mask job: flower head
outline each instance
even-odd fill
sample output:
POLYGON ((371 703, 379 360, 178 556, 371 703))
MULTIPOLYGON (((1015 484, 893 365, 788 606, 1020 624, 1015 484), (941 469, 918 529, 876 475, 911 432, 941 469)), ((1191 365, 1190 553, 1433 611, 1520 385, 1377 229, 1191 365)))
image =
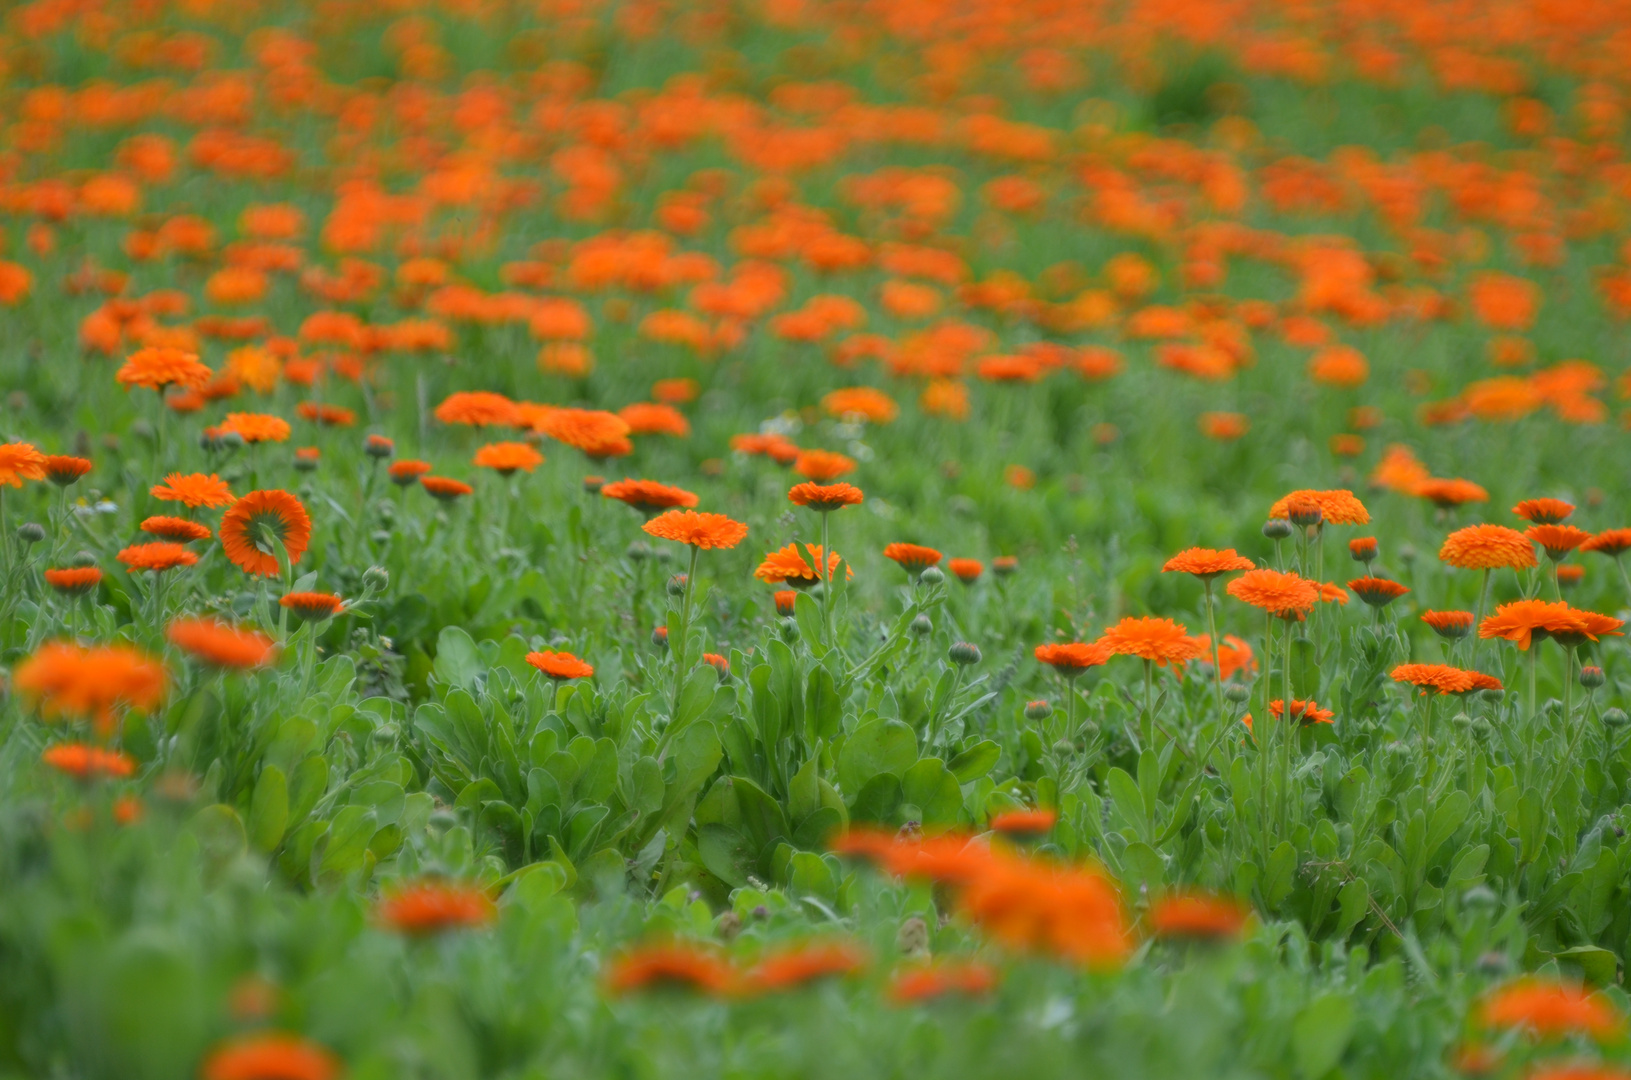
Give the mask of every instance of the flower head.
POLYGON ((1291 617, 1311 609, 1321 598, 1319 584, 1294 574, 1265 569, 1250 570, 1228 583, 1227 593, 1253 606, 1278 616, 1291 617))
POLYGON ((506 477, 519 470, 530 472, 545 460, 543 455, 531 446, 521 442, 497 442, 480 447, 474 457, 473 462, 476 466, 490 468, 506 477))
POLYGON ((178 543, 162 541, 128 546, 117 553, 116 559, 134 571, 142 570, 160 572, 196 564, 198 560, 197 554, 178 543))
POLYGON ((861 503, 864 497, 861 490, 847 483, 824 485, 813 482, 805 482, 793 486, 788 493, 789 500, 796 504, 824 513, 861 503))
POLYGON ((200 1071, 201 1080, 336 1080, 342 1071, 340 1061, 322 1046, 295 1035, 276 1031, 261 1031, 241 1035, 217 1046, 204 1061, 200 1071))
POLYGON ((1616 558, 1631 547, 1631 529, 1621 528, 1606 530, 1597 534, 1580 545, 1580 550, 1604 553, 1616 558))
POLYGON ((1190 574, 1205 581, 1227 572, 1250 570, 1254 567, 1252 561, 1241 556, 1233 549, 1216 550, 1194 547, 1181 552, 1168 559, 1162 568, 1162 572, 1178 572, 1190 574))
POLYGON ((14 669, 14 683, 23 696, 34 702, 45 716, 93 720, 100 731, 111 731, 117 708, 124 707, 147 711, 164 699, 168 677, 161 662, 129 645, 83 646, 69 642, 56 642, 44 645, 14 669))
POLYGON ((1367 604, 1373 607, 1384 607, 1399 597, 1410 591, 1407 587, 1388 579, 1368 576, 1348 581, 1347 586, 1367 604))
POLYGON ((838 941, 803 944, 778 950, 766 956, 744 976, 741 989, 750 994, 793 989, 817 980, 852 975, 864 969, 868 961, 867 952, 853 943, 838 941))
MULTIPOLYGON (((442 502, 450 502, 471 494, 474 489, 468 484, 449 477, 423 475, 419 477, 420 486, 429 494, 442 502)), ((398 465, 405 464, 399 461, 398 465)))
POLYGON ((1108 628, 1097 643, 1117 655, 1131 655, 1163 665, 1198 658, 1202 655, 1201 643, 1181 625, 1172 620, 1158 617, 1129 617, 1108 628))
POLYGON ((1245 926, 1251 914, 1250 909, 1231 898, 1194 893, 1179 893, 1165 896, 1152 903, 1145 920, 1151 932, 1158 937, 1193 939, 1227 939, 1237 937, 1245 926))
POLYGON ((291 592, 278 599, 281 606, 295 612, 307 620, 318 621, 332 617, 342 612, 345 603, 342 598, 332 594, 320 592, 291 592))
POLYGON ((1502 638, 1513 642, 1522 650, 1528 650, 1532 641, 1549 636, 1556 637, 1566 645, 1576 645, 1588 639, 1594 641, 1605 635, 1620 636, 1622 621, 1605 615, 1577 610, 1565 603, 1531 599, 1501 605, 1479 625, 1479 638, 1502 638))
POLYGON ((1521 978, 1495 990, 1483 1000, 1478 1016, 1485 1026, 1524 1028, 1543 1038, 1558 1038, 1577 1033, 1604 1040, 1618 1035, 1625 1027, 1624 1018, 1609 1000, 1576 984, 1530 976, 1521 978))
POLYGON ((566 680, 591 677, 594 675, 594 667, 566 651, 547 651, 527 653, 526 662, 554 680, 566 680))
POLYGON ((291 428, 288 422, 279 417, 266 414, 236 412, 228 414, 216 430, 221 433, 234 432, 247 443, 272 442, 285 442, 291 434, 291 428))
POLYGON ((87 459, 75 456, 61 455, 46 455, 43 462, 45 478, 59 486, 68 487, 92 470, 93 463, 87 459))
POLYGON ((497 909, 485 890, 479 887, 436 881, 417 881, 387 890, 377 909, 378 921, 391 929, 413 936, 423 936, 455 929, 481 927, 497 918, 497 909))
POLYGON ((46 478, 46 457, 29 443, 14 443, 0 444, 0 483, 21 489, 24 480, 40 481, 46 478))
POLYGON ((82 780, 88 780, 103 777, 128 777, 134 774, 137 763, 125 754, 82 743, 60 743, 47 748, 42 755, 42 760, 53 768, 82 780))
POLYGON ((714 952, 694 946, 675 943, 650 945, 627 952, 613 960, 606 973, 605 986, 610 993, 620 995, 639 990, 666 988, 683 989, 719 997, 730 996, 738 989, 739 981, 736 971, 714 952))
POLYGON ((817 449, 808 449, 799 452, 794 464, 794 471, 810 480, 820 484, 825 484, 851 472, 858 466, 852 458, 839 453, 817 449))
POLYGON ((1573 513, 1575 506, 1560 499, 1550 498, 1539 498, 1520 501, 1511 511, 1516 515, 1535 524, 1556 524, 1564 521, 1573 513))
POLYGON ((995 988, 998 978, 996 970, 987 965, 969 962, 939 961, 935 963, 902 969, 891 978, 885 992, 891 1002, 898 1005, 913 1004, 954 993, 966 995, 983 995, 995 988))
POLYGON ((190 389, 198 389, 208 383, 213 375, 211 369, 201 363, 196 354, 182 349, 166 346, 154 346, 140 349, 127 358, 115 375, 116 380, 128 390, 132 386, 141 386, 160 392, 172 385, 190 389))
POLYGON ((161 500, 180 502, 190 508, 226 506, 236 501, 226 482, 215 474, 190 474, 170 473, 161 484, 153 486, 149 491, 152 496, 161 500))
POLYGON ((518 424, 520 419, 515 403, 503 395, 486 391, 455 392, 436 407, 434 417, 443 423, 480 427, 493 426, 513 426, 518 424))
POLYGON ((700 502, 697 495, 681 488, 648 480, 627 479, 602 485, 599 493, 604 497, 621 501, 633 508, 651 514, 665 509, 694 507, 700 502))
POLYGON ((924 546, 899 542, 887 545, 883 552, 884 557, 890 559, 909 571, 915 573, 927 567, 935 565, 941 561, 942 555, 938 550, 924 546))
POLYGON ((962 582, 970 585, 977 581, 984 571, 984 566, 979 560, 970 558, 953 558, 946 561, 946 568, 962 582))
POLYGON ((1457 639, 1464 637, 1471 631, 1475 618, 1475 613, 1455 610, 1441 611, 1430 610, 1422 613, 1420 619, 1426 623, 1442 638, 1457 639))
POLYGON ((99 568, 93 566, 50 569, 42 572, 45 583, 58 592, 71 596, 82 596, 95 589, 101 582, 103 575, 99 568))
POLYGON ((432 465, 425 461, 414 459, 402 459, 393 462, 387 469, 387 474, 391 482, 400 487, 406 487, 432 471, 432 465))
POLYGON ((650 535, 704 549, 730 549, 742 541, 750 530, 747 525, 720 514, 675 509, 644 523, 641 529, 650 535))
POLYGON ((987 821, 990 830, 1015 840, 1039 839, 1049 834, 1057 823, 1058 815, 1055 810, 1047 808, 1037 808, 1005 811, 994 815, 987 821))
POLYGON ((1464 479, 1450 479, 1430 478, 1415 485, 1413 494, 1431 501, 1441 508, 1450 509, 1469 502, 1486 502, 1489 498, 1488 492, 1480 485, 1464 479))
POLYGON ((208 527, 184 518, 168 516, 152 516, 143 520, 139 527, 141 531, 178 543, 209 539, 214 535, 208 527))
POLYGON ((1090 667, 1105 664, 1114 654, 1110 646, 1101 641, 1093 643, 1074 642, 1037 645, 1033 652, 1037 660, 1051 666, 1066 677, 1073 677, 1090 667))
MULTIPOLYGON (((771 584, 787 584, 796 589, 809 587, 822 580, 827 580, 840 564, 841 556, 836 552, 824 552, 820 545, 802 545, 791 543, 773 552, 768 553, 753 573, 753 577, 771 584), (806 546, 817 565, 813 566, 805 554, 806 546)), ((846 565, 847 580, 853 579, 853 568, 846 565)))
POLYGON ((605 458, 625 455, 632 452, 633 447, 627 437, 631 431, 629 423, 616 414, 604 411, 572 408, 551 408, 534 420, 531 427, 547 436, 581 451, 591 458, 605 458))
POLYGON ((224 668, 247 669, 264 666, 275 660, 278 652, 276 643, 256 630, 236 628, 211 617, 178 619, 168 626, 166 634, 171 642, 195 658, 213 666, 224 668))
POLYGON ((1479 688, 1478 681, 1473 676, 1480 673, 1469 672, 1449 665, 1413 663, 1398 665, 1389 674, 1394 681, 1419 687, 1425 692, 1430 690, 1439 694, 1461 694, 1479 688))
POLYGON ((1447 536, 1439 552, 1439 559, 1449 565, 1464 569, 1526 568, 1537 566, 1534 546, 1523 534, 1504 526, 1489 524, 1479 524, 1456 530, 1447 536))
POLYGON ((1534 524, 1525 530, 1524 535, 1544 548, 1549 558, 1554 561, 1560 560, 1572 551, 1593 539, 1593 534, 1570 525, 1562 524, 1534 524))
POLYGON ((281 544, 291 566, 296 564, 307 549, 313 526, 304 506, 294 495, 280 489, 252 491, 237 500, 223 515, 218 533, 227 558, 246 573, 270 578, 280 572, 276 549, 281 544))
POLYGON ((1324 522, 1337 525, 1362 525, 1370 522, 1369 512, 1351 490, 1338 489, 1329 491, 1303 490, 1291 492, 1274 503, 1268 514, 1269 518, 1287 517, 1292 505, 1311 503, 1318 508, 1324 522))

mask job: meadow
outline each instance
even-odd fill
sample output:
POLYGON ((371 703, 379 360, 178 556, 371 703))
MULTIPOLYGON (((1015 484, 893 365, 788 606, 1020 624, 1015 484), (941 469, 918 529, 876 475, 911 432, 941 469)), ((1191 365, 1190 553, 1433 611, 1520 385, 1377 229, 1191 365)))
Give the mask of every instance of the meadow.
POLYGON ((799 1077, 1631 1078, 1631 735, 1627 731, 1631 438, 1630 8, 1618 0, 1326 4, 1287 0, 28 0, 0 17, 0 1080, 799 1077))

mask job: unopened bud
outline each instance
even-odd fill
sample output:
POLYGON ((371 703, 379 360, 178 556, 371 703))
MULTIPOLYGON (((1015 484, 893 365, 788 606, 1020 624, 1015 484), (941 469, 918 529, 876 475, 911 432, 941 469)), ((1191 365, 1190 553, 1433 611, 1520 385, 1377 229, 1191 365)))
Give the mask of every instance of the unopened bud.
POLYGON ((1601 667, 1593 666, 1582 666, 1578 677, 1581 685, 1589 689, 1593 689, 1603 686, 1606 681, 1605 673, 1601 667))
POLYGON ((1231 682, 1226 684, 1223 689, 1224 698, 1233 703, 1240 704, 1248 701, 1251 695, 1251 689, 1245 684, 1231 682))
POLYGON ((37 523, 27 522, 17 528, 17 536, 24 544, 33 544, 43 541, 46 536, 45 529, 37 523))
POLYGON ((910 631, 915 635, 921 637, 929 635, 933 630, 933 622, 927 614, 918 614, 909 625, 910 631))
POLYGON ((1054 711, 1050 703, 1045 700, 1037 700, 1026 703, 1024 713, 1026 718, 1035 721, 1041 721, 1050 718, 1054 711))
POLYGON ((1626 725, 1629 718, 1625 712, 1618 708, 1611 708, 1603 711, 1602 720, 1605 725, 1611 728, 1616 728, 1626 725))
POLYGON ((653 629, 651 639, 654 646, 666 649, 668 645, 668 631, 666 626, 659 626, 653 629))
POLYGON ((668 595, 678 597, 683 595, 686 589, 688 575, 684 574, 675 574, 668 579, 666 587, 668 595))
POLYGON ((625 552, 625 557, 634 562, 641 562, 651 557, 652 551, 650 545, 643 541, 637 540, 629 544, 625 552))
POLYGON ((779 632, 783 641, 790 644, 800 639, 801 631, 795 618, 784 618, 779 621, 779 632))
POLYGON ((379 592, 385 590, 389 584, 389 572, 381 566, 374 565, 367 568, 362 575, 362 583, 369 592, 379 592))
POLYGON ((948 651, 948 657, 954 663, 964 666, 980 663, 981 658, 981 652, 977 646, 968 642, 959 642, 952 645, 948 651))
POLYGON ((69 561, 70 565, 79 568, 95 566, 97 563, 97 558, 95 554, 89 551, 81 550, 71 557, 69 561))
POLYGON ((945 575, 937 566, 930 566, 922 570, 918 578, 922 584, 929 586, 939 585, 945 581, 945 575))
POLYGON ((1262 527, 1262 532, 1265 537, 1275 540, 1280 540, 1290 536, 1292 531, 1291 523, 1285 519, 1277 518, 1269 518, 1262 527))

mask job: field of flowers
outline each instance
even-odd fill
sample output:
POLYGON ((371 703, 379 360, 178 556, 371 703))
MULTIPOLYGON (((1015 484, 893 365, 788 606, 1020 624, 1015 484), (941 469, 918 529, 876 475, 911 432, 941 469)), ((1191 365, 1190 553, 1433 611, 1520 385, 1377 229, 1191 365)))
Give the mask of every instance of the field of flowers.
POLYGON ((1631 4, 1618 0, 28 0, 0 16, 0 1080, 937 1077, 1631 1078, 1631 733, 1627 729, 1631 433, 1631 4))

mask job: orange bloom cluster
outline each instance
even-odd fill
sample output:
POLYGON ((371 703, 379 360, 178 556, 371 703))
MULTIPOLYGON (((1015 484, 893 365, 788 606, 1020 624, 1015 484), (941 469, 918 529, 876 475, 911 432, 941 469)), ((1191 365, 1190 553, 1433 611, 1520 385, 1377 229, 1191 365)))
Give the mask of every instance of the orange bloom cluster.
POLYGON ((44 645, 15 668, 12 679, 19 692, 36 704, 44 716, 91 720, 103 733, 112 729, 120 707, 149 711, 164 699, 169 678, 161 662, 129 645, 83 646, 63 641, 44 645))
POLYGON ((1552 637, 1571 647, 1606 636, 1622 636, 1623 621, 1613 617, 1576 609, 1566 603, 1537 600, 1516 601, 1498 606, 1493 614, 1485 617, 1478 628, 1480 638, 1500 638, 1511 641, 1521 650, 1528 650, 1532 641, 1552 637))

